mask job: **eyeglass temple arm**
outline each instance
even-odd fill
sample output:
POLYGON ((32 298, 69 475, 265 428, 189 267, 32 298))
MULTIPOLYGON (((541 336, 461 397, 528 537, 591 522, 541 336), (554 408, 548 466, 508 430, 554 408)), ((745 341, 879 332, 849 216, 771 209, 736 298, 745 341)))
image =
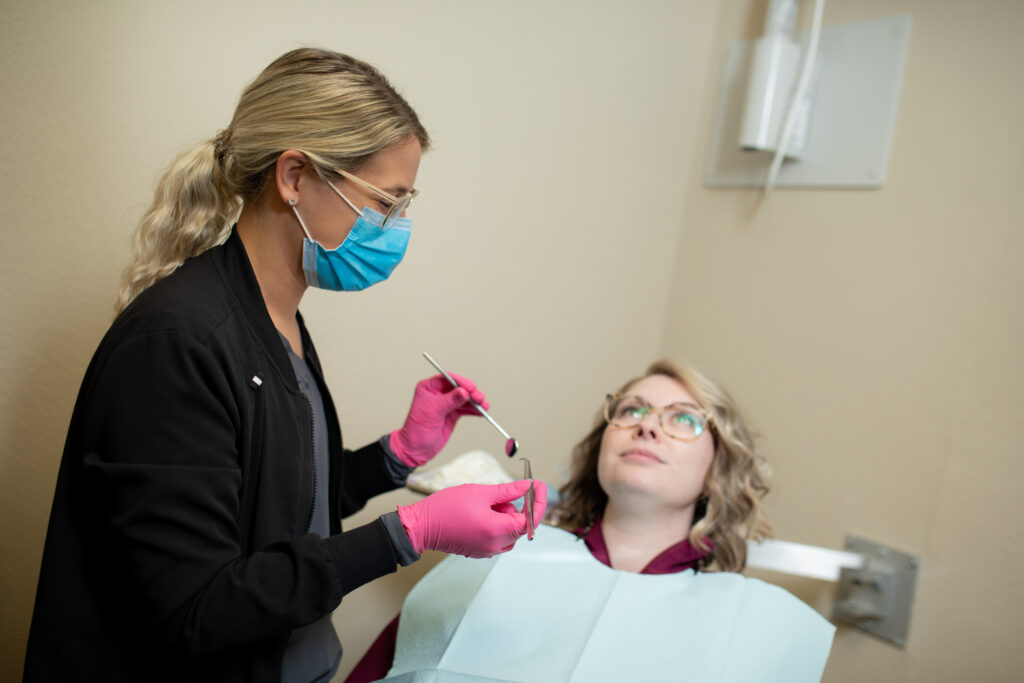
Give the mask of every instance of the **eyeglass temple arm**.
POLYGON ((377 193, 392 202, 395 203, 399 202, 399 198, 373 185, 350 173, 340 169, 335 169, 338 174, 353 182, 367 190, 377 193))

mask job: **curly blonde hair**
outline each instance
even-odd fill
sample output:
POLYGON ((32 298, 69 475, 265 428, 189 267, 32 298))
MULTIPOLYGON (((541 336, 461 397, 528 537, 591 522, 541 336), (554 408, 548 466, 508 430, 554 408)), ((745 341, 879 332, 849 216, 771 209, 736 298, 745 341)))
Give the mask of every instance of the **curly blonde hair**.
MULTIPOLYGON (((667 360, 652 363, 643 376, 632 379, 619 388, 622 394, 641 379, 656 375, 666 376, 678 382, 687 389, 710 416, 710 428, 716 449, 705 482, 705 496, 698 502, 689 536, 690 543, 699 550, 710 551, 704 562, 703 568, 713 567, 725 571, 740 571, 745 567, 747 539, 760 540, 770 534, 771 529, 765 518, 761 500, 768 492, 766 465, 755 449, 753 433, 734 401, 725 390, 696 370, 667 360)), ((589 528, 603 513, 609 498, 598 482, 597 467, 602 438, 607 427, 603 413, 599 413, 593 428, 572 450, 570 479, 559 489, 561 501, 552 508, 551 519, 560 527, 571 531, 580 528, 589 528)))
POLYGON ((134 237, 134 258, 123 274, 117 311, 121 311, 141 292, 176 269, 183 261, 225 241, 244 203, 261 195, 282 152, 291 149, 303 152, 323 178, 335 176, 333 169, 356 171, 375 153, 414 135, 425 152, 429 147, 429 137, 414 111, 377 69, 352 57, 323 49, 303 48, 286 53, 270 64, 242 93, 230 125, 211 138, 181 153, 161 175, 153 202, 141 220, 134 237))

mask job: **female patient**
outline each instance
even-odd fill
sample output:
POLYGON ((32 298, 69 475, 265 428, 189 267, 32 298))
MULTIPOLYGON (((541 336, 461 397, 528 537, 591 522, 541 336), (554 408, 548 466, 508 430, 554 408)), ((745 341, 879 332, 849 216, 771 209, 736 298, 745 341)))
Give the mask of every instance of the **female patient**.
POLYGON ((760 501, 769 488, 748 425, 727 393, 695 370, 661 360, 609 397, 595 426, 574 449, 570 480, 560 491, 563 500, 552 509, 552 522, 562 529, 540 528, 536 539, 495 560, 473 561, 453 557, 441 563, 412 590, 403 608, 391 674, 396 680, 473 680, 474 676, 511 680, 616 680, 819 681, 831 646, 833 627, 813 610, 780 588, 735 574, 745 566, 747 539, 763 537, 768 531, 760 501))

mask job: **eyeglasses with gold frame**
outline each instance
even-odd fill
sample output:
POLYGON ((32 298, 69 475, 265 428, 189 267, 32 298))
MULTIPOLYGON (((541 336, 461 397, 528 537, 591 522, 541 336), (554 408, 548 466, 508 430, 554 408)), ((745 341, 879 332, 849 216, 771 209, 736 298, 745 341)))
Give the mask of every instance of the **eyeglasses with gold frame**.
POLYGON ((407 210, 413 199, 419 194, 419 190, 413 189, 407 194, 397 197, 346 171, 339 169, 333 169, 336 173, 359 186, 383 199, 387 204, 387 210, 382 212, 384 216, 382 228, 386 229, 407 210))
POLYGON ((685 402, 678 402, 659 408, 654 407, 644 398, 631 395, 607 394, 604 409, 604 417, 609 426, 622 429, 635 428, 651 413, 657 414, 662 431, 669 437, 686 442, 696 441, 707 429, 714 433, 715 427, 711 416, 703 409, 693 404, 685 402))

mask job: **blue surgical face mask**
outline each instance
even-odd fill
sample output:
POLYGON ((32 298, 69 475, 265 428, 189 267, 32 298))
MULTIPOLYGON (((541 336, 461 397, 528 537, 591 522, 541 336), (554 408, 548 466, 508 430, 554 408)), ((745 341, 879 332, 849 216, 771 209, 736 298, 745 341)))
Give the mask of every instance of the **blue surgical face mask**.
POLYGON ((337 291, 358 291, 387 279, 404 256, 411 234, 412 219, 404 218, 393 219, 388 228, 383 229, 384 215, 365 206, 360 212, 333 184, 327 183, 359 216, 344 241, 336 249, 327 249, 312 238, 295 205, 291 207, 304 231, 302 266, 307 284, 318 288, 337 291))

